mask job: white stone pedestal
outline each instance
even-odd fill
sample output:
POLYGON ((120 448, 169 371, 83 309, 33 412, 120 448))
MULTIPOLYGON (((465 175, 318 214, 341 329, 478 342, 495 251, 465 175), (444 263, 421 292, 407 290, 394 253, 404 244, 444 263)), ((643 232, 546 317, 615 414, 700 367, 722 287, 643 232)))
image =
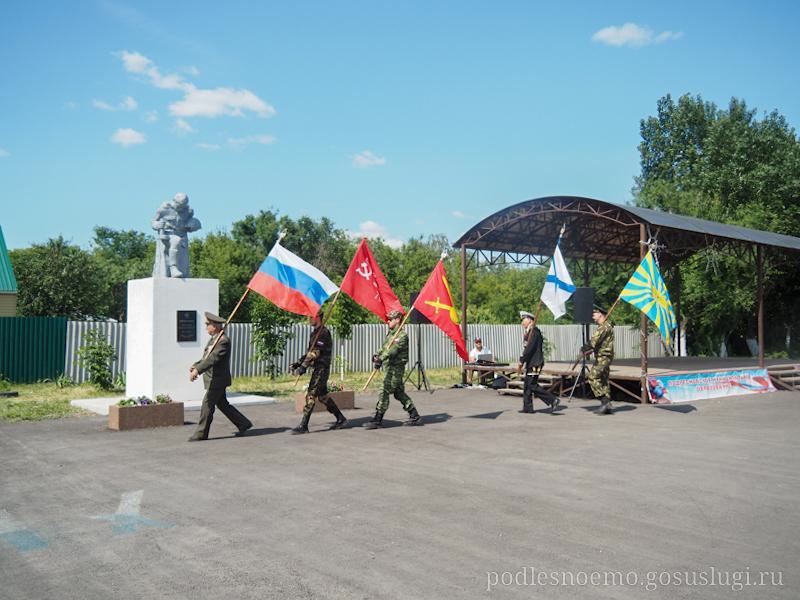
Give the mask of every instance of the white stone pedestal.
POLYGON ((183 402, 202 399, 204 392, 202 377, 194 382, 189 382, 189 367, 202 357, 203 350, 209 338, 204 325, 204 311, 218 314, 219 281, 214 279, 148 278, 128 281, 128 318, 126 336, 126 397, 146 396, 154 400, 157 394, 169 394, 174 401, 183 402), (196 342, 178 342, 178 311, 197 311, 196 319, 197 323, 196 342))

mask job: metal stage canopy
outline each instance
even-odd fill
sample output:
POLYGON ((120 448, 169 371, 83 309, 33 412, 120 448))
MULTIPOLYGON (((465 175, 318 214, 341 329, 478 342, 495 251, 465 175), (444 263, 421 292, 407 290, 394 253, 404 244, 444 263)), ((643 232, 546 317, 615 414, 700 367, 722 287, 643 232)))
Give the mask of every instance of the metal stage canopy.
MULTIPOLYGON (((452 246, 461 249, 462 267, 462 327, 466 337, 466 319, 467 303, 466 270, 469 263, 489 265, 508 263, 543 265, 549 260, 561 227, 567 226, 560 245, 565 258, 594 262, 638 263, 647 251, 647 242, 657 241, 661 266, 667 269, 701 250, 712 248, 754 258, 757 278, 759 365, 764 366, 763 278, 765 253, 781 258, 797 259, 800 248, 800 238, 762 231, 649 209, 616 204, 591 198, 571 196, 550 196, 525 201, 500 210, 479 222, 460 237, 452 246)), ((645 334, 641 360, 642 401, 646 402, 647 351, 645 334)), ((676 311, 680 323, 680 303, 678 289, 676 311)), ((642 314, 641 327, 646 332, 647 318, 642 314)), ((584 278, 588 284, 588 268, 584 268, 584 278)))

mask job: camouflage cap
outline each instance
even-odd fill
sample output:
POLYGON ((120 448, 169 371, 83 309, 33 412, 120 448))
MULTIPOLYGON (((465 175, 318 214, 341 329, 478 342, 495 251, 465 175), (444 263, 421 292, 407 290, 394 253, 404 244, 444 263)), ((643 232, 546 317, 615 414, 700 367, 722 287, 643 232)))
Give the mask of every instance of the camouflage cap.
POLYGON ((387 318, 388 320, 397 319, 402 319, 403 315, 403 312, 399 310, 393 310, 387 313, 387 318))
POLYGON ((210 312, 205 312, 204 314, 206 322, 215 324, 220 325, 224 325, 226 320, 210 312))
POLYGON ((599 305, 595 304, 594 303, 592 312, 598 312, 604 315, 607 315, 608 311, 603 307, 599 305))

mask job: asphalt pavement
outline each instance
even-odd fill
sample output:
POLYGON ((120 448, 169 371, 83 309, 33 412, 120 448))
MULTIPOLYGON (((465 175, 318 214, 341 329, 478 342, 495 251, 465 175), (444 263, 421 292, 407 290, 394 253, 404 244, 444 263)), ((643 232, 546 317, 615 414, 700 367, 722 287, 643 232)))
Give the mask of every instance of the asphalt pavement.
POLYGON ((400 426, 405 414, 393 399, 385 430, 364 430, 376 395, 359 396, 346 429, 326 432, 330 414, 314 413, 309 435, 288 435, 299 419, 289 403, 243 408, 256 427, 243 438, 232 437, 233 426, 218 412, 208 442, 187 443, 194 425, 127 432, 110 432, 103 417, 84 417, 42 422, 0 424, 0 599, 78 599, 457 598, 798 598, 800 553, 800 394, 786 392, 703 401, 668 408, 621 404, 613 416, 594 415, 595 402, 572 400, 558 414, 548 415, 538 401, 535 415, 519 414, 521 400, 488 390, 454 389, 411 393, 426 423, 420 427, 400 426))

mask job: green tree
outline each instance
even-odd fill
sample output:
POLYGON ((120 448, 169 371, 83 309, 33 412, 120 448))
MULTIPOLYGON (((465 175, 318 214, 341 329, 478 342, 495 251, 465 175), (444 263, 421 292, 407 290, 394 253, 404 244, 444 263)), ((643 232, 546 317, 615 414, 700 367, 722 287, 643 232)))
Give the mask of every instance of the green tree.
MULTIPOLYGON (((642 170, 633 189, 636 205, 796 236, 800 235, 800 141, 783 116, 774 111, 759 120, 755 110, 749 109, 744 101, 733 98, 726 109, 721 109, 697 96, 684 95, 676 103, 669 95, 658 100, 657 115, 642 120, 640 150, 642 170)), ((732 255, 712 247, 681 263, 683 312, 688 318, 693 352, 715 352, 721 341, 755 335, 755 269, 752 257, 732 255)), ((798 329, 800 275, 785 253, 773 252, 769 257, 769 270, 765 285, 766 311, 769 319, 780 321, 777 333, 767 344, 780 349, 787 330, 798 329)))
POLYGON ((10 256, 19 287, 18 313, 23 316, 64 316, 77 319, 105 316, 105 298, 109 292, 108 283, 101 266, 92 255, 59 237, 42 244, 36 244, 29 248, 10 251, 10 256))
MULTIPOLYGON (((264 257, 258 255, 253 247, 236 241, 226 233, 211 233, 202 238, 193 238, 190 242, 190 258, 193 277, 204 278, 215 278, 219 280, 219 309, 221 316, 229 316, 244 293, 250 280, 264 257)), ((235 322, 249 322, 251 318, 251 301, 245 301, 234 316, 235 322)))
POLYGON ((93 256, 105 281, 107 293, 103 298, 103 305, 98 308, 103 315, 121 321, 126 321, 127 299, 127 282, 132 279, 150 277, 152 272, 155 242, 152 238, 143 233, 132 230, 123 231, 97 225, 94 229, 93 256))

